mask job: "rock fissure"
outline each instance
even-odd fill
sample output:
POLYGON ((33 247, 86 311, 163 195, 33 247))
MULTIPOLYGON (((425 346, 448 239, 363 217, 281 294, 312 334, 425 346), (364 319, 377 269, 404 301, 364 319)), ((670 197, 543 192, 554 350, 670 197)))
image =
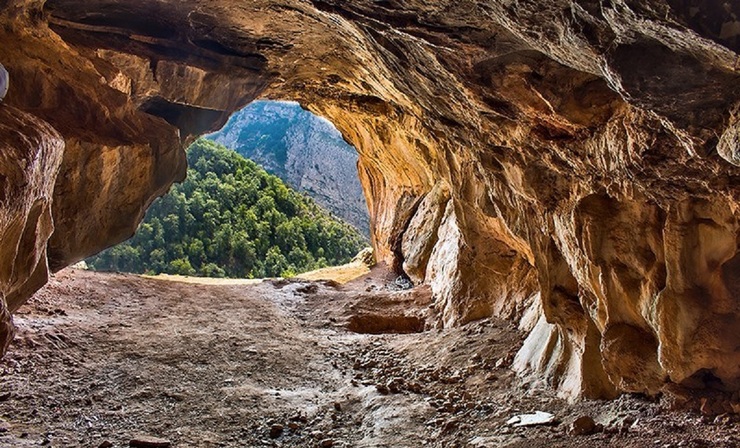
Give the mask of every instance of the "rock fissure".
POLYGON ((610 396, 625 391, 656 393, 667 383, 740 389, 740 279, 740 178, 738 36, 738 6, 721 2, 548 0, 404 2, 343 1, 65 0, 0 0, 0 40, 0 60, 10 73, 10 89, 0 108, 2 146, 0 189, 7 199, 0 209, 0 289, 3 295, 1 341, 5 347, 12 331, 10 313, 31 296, 54 271, 131 236, 149 203, 185 174, 184 144, 223 125, 232 113, 257 98, 292 99, 333 122, 360 154, 358 167, 372 222, 371 237, 379 259, 406 272, 415 284, 429 284, 443 325, 456 325, 491 315, 515 320, 529 335, 514 363, 515 370, 549 380, 565 395, 610 396))

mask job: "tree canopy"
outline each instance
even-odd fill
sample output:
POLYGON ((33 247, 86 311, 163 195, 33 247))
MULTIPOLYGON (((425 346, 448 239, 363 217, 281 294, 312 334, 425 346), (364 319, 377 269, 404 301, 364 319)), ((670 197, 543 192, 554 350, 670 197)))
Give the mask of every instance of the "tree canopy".
POLYGON ((287 276, 327 266, 347 263, 368 241, 352 226, 339 220, 320 207, 310 198, 289 188, 277 177, 269 174, 255 163, 220 145, 201 138, 188 149, 188 175, 184 182, 173 187, 170 192, 153 203, 135 235, 131 239, 86 260, 91 269, 156 274, 161 273, 215 277, 251 278, 287 276))

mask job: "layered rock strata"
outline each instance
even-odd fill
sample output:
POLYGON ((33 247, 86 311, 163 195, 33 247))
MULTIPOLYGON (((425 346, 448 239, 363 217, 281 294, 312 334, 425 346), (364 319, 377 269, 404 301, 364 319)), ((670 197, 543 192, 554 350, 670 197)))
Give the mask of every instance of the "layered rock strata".
POLYGON ((621 391, 655 393, 667 382, 734 390, 740 389, 740 150, 738 146, 740 107, 740 5, 735 2, 676 0, 419 1, 413 0, 176 0, 0 0, 0 61, 9 69, 12 85, 2 106, 2 170, 19 174, 0 178, 7 199, 0 210, 3 239, 0 286, 5 298, 3 340, 7 342, 8 316, 46 278, 46 254, 55 270, 130 236, 148 203, 184 174, 183 147, 197 135, 219 128, 231 113, 257 98, 290 99, 331 120, 360 153, 359 169, 369 208, 376 255, 418 282, 430 283, 444 326, 495 314, 514 319, 529 336, 513 365, 524 374, 550 382, 568 396, 610 397, 621 391))

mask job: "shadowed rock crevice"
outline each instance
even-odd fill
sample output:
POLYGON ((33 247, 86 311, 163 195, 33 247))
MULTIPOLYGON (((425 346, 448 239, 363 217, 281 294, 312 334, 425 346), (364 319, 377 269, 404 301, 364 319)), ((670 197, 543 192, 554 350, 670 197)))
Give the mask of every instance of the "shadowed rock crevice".
POLYGON ((178 104, 159 97, 152 97, 140 106, 141 110, 147 113, 161 118, 182 131, 196 135, 202 134, 214 128, 218 123, 222 122, 224 113, 223 111, 201 108, 193 106, 178 104))
POLYGON ((422 332, 425 327, 425 321, 419 317, 413 316, 405 316, 401 315, 395 316, 363 314, 351 317, 347 325, 348 330, 356 333, 367 334, 395 334, 418 333, 422 332))
MULTIPOLYGON (((442 325, 455 325, 491 315, 512 319, 529 335, 513 366, 535 380, 545 379, 569 396, 611 397, 621 391, 656 393, 666 382, 682 384, 708 371, 725 390, 740 388, 737 285, 740 179, 738 124, 737 7, 726 2, 588 1, 451 2, 297 1, 49 0, 42 11, 37 1, 11 0, 0 14, 0 39, 18 44, 0 48, 0 58, 14 80, 0 113, 12 108, 36 121, 23 135, 57 136, 61 172, 47 176, 54 233, 38 231, 32 260, 42 261, 17 281, 2 277, 0 286, 9 291, 45 278, 44 252, 55 270, 131 236, 147 205, 184 174, 183 146, 199 134, 220 127, 231 113, 258 98, 291 99, 333 122, 360 155, 358 169, 372 221, 371 236, 377 258, 429 287, 442 325)), ((3 203, 1 231, 28 217, 37 193, 20 209, 3 203)), ((12 147, 39 148, 39 139, 20 142, 3 137, 12 147)), ((20 155, 2 159, 2 165, 27 169, 20 155)), ((15 252, 4 250, 0 266, 17 264, 15 252)), ((41 181, 34 179, 11 193, 24 196, 41 181)), ((12 300, 18 304, 29 297, 31 288, 12 300)))
POLYGON ((680 22, 687 25, 697 33, 731 49, 737 53, 740 49, 740 7, 737 3, 718 0, 701 1, 689 0, 669 0, 668 3, 672 11, 680 22))

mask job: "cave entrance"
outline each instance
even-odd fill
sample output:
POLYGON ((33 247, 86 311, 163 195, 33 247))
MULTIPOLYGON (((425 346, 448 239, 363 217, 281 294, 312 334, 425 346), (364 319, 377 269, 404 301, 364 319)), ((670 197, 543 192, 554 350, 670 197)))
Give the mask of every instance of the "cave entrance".
POLYGON ((291 187, 306 194, 315 200, 318 204, 358 229, 366 236, 370 234, 368 209, 357 173, 358 154, 356 149, 344 140, 341 134, 331 122, 304 109, 297 102, 283 101, 258 100, 232 115, 225 127, 205 137, 236 151, 243 156, 261 165, 271 174, 276 175, 291 187))
POLYGON ((358 152, 345 141, 332 123, 305 110, 296 102, 260 100, 235 113, 223 128, 196 141, 187 151, 189 169, 185 181, 172 187, 170 192, 153 203, 132 239, 90 258, 86 262, 91 269, 137 273, 242 278, 287 277, 309 271, 347 263, 361 250, 369 245, 369 220, 367 208, 357 172, 358 152))

